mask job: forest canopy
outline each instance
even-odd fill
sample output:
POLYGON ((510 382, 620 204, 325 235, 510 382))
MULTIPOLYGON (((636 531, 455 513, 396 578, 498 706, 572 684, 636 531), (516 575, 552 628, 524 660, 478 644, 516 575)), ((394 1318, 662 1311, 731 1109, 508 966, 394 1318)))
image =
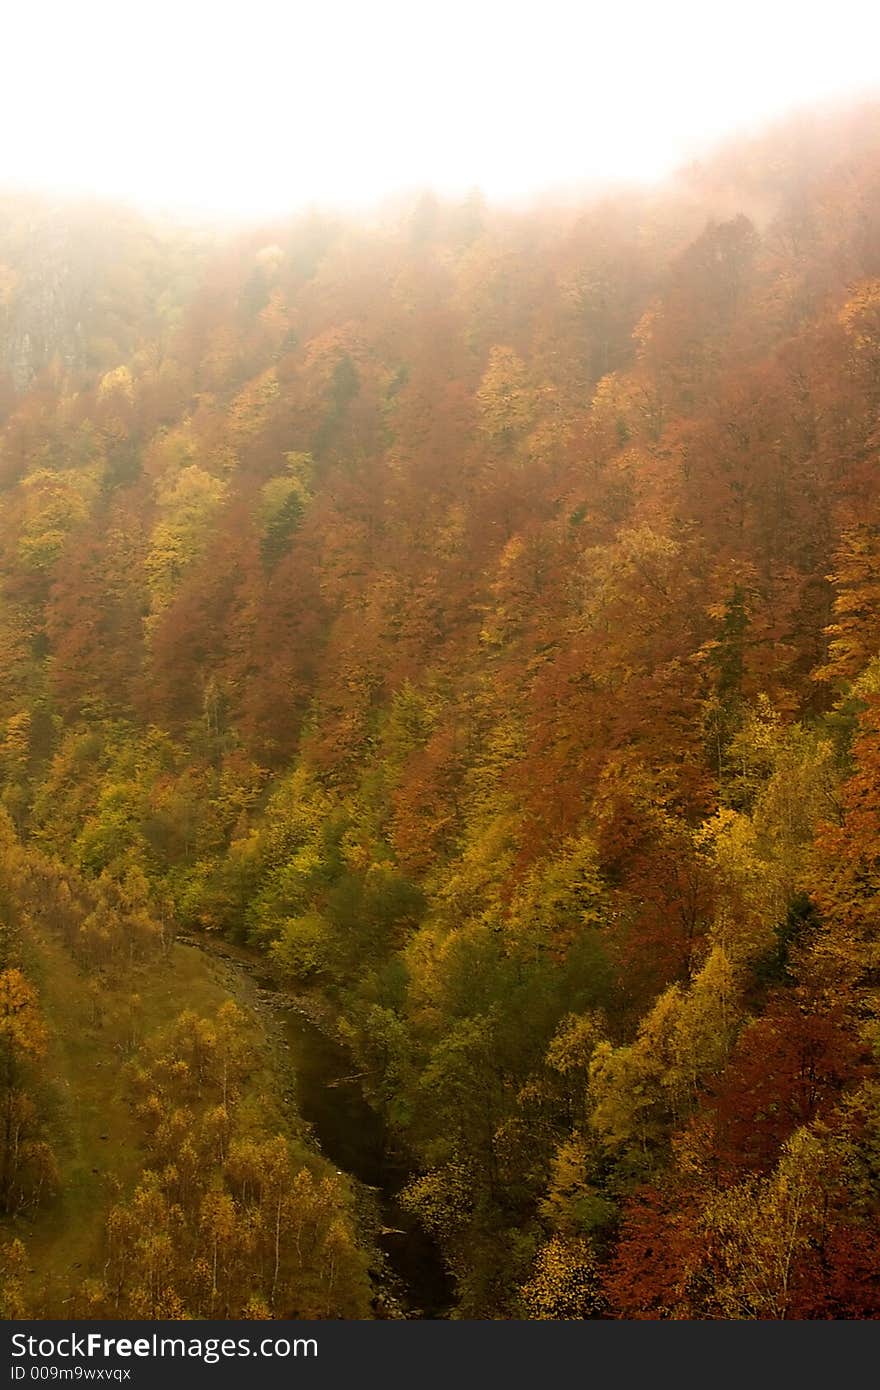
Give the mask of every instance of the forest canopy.
POLYGON ((5 1307, 56 1316, 75 1285, 80 1316, 372 1316, 368 1243, 348 1181, 316 1154, 266 1072, 271 1043, 245 1006, 187 967, 203 1009, 158 1005, 180 938, 201 934, 262 952, 286 988, 322 1011, 411 1172, 400 1200, 436 1242, 454 1283, 454 1316, 476 1318, 871 1318, 880 1314, 880 946, 880 111, 872 105, 812 123, 794 122, 718 153, 664 185, 517 212, 427 196, 374 223, 320 213, 221 237, 21 195, 4 197, 0 222, 0 859, 0 1199, 5 1307), (124 1053, 125 1139, 85 1281, 47 1237, 75 1191, 63 1081, 77 1064, 59 1002, 66 989, 94 1046, 124 1053))

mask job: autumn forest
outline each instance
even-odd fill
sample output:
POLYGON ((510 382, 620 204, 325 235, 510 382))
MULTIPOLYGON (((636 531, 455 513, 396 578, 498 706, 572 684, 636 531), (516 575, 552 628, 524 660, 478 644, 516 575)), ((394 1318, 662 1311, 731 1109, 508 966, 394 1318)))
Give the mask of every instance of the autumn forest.
POLYGON ((796 118, 722 148, 669 181, 510 210, 484 199, 411 198, 367 219, 314 212, 247 230, 192 229, 114 207, 13 193, 0 198, 0 1303, 6 1318, 872 1319, 880 1312, 880 107, 865 103, 830 116, 796 118), (350 1090, 380 1136, 374 1181, 348 1164, 311 1112, 340 1110, 350 1090), (306 1078, 305 1047, 332 1049, 337 1075, 306 1078), (405 1247, 433 1266, 432 1291, 406 1268, 405 1247))

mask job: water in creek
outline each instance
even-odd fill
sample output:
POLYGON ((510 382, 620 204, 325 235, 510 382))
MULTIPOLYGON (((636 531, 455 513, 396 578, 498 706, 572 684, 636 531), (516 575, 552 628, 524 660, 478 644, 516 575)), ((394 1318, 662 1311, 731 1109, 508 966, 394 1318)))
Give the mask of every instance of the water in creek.
POLYGON ((199 933, 188 942, 247 972, 277 1009, 296 1082, 297 1103, 300 1114, 311 1127, 321 1152, 337 1167, 375 1191, 382 1223, 381 1246, 400 1288, 399 1295, 409 1317, 445 1318, 452 1304, 452 1284, 436 1243, 397 1199, 410 1174, 409 1168, 389 1146, 389 1137, 381 1116, 368 1103, 359 1084, 351 1054, 295 1007, 277 980, 265 974, 265 962, 258 954, 199 933))

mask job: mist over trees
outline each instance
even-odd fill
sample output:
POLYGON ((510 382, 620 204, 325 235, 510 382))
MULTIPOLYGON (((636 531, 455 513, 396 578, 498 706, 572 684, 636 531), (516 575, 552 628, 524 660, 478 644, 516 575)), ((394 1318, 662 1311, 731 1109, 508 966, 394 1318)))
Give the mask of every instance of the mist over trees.
POLYGON ((0 905, 0 1200, 6 1244, 0 1281, 11 1315, 371 1317, 368 1240, 347 1180, 315 1154, 265 1074, 272 1048, 246 1006, 198 978, 205 1010, 159 1006, 178 934, 206 932, 261 950, 290 990, 318 1004, 413 1171, 402 1201, 435 1237, 455 1283, 455 1316, 487 1318, 872 1318, 880 1312, 880 1104, 877 917, 880 809, 880 112, 869 105, 817 123, 791 122, 690 169, 669 185, 517 212, 428 196, 372 225, 316 213, 237 235, 200 236, 120 213, 5 197, 0 235, 0 905), (73 1306, 47 1233, 69 1221, 72 1161, 64 1083, 78 1084, 61 981, 97 1048, 124 1054, 126 1139, 73 1306))

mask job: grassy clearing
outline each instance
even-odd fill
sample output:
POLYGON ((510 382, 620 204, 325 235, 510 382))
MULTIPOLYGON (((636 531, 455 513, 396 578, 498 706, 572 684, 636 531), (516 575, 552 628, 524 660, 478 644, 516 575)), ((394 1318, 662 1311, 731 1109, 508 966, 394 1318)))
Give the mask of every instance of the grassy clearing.
MULTIPOLYGON (((39 987, 43 1016, 51 1033, 46 1071, 50 1086, 51 1140, 62 1172, 62 1189, 57 1198, 31 1218, 7 1224, 7 1234, 21 1236, 28 1250, 30 1271, 27 1292, 62 1317, 67 1294, 87 1277, 99 1275, 104 1222, 108 1206, 120 1195, 129 1195, 139 1177, 144 1159, 139 1127, 131 1109, 125 1067, 141 1042, 170 1024, 185 1008, 212 1017, 226 998, 241 993, 222 966, 194 948, 175 944, 168 959, 133 969, 126 979, 103 991, 78 967, 62 944, 48 933, 28 938, 26 969, 39 987)), ((268 1064, 271 1052, 252 1007, 247 1007, 249 1018, 259 1031, 254 1043, 268 1064)), ((254 1103, 272 1089, 270 1074, 266 1071, 253 1077, 254 1103)))

